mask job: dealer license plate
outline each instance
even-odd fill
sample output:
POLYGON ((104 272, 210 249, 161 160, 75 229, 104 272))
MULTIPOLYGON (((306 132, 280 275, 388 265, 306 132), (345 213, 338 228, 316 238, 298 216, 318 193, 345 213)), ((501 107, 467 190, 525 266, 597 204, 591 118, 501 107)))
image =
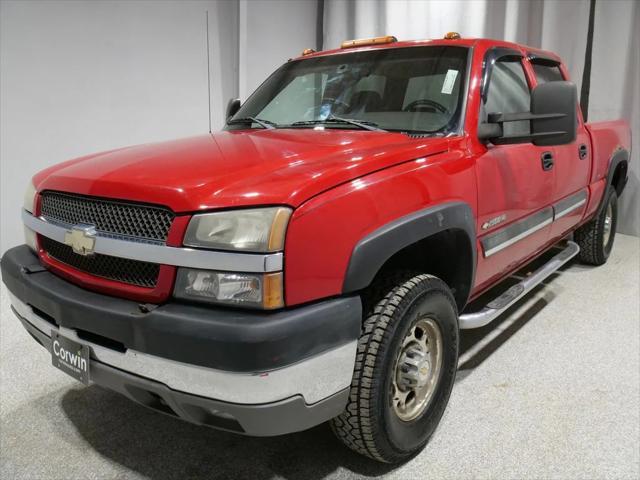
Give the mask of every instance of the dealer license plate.
POLYGON ((69 339, 56 332, 52 332, 52 342, 51 346, 52 364, 56 367, 83 383, 89 385, 89 365, 90 361, 89 354, 89 347, 69 339))

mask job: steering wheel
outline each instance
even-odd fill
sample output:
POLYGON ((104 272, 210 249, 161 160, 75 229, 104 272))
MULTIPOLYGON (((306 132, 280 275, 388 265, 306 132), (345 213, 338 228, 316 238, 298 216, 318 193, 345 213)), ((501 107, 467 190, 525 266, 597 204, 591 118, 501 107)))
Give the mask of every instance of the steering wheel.
POLYGON ((402 111, 428 111, 437 112, 445 114, 449 114, 449 110, 443 105, 436 101, 429 99, 420 99, 413 101, 406 106, 402 111), (419 108, 421 107, 428 107, 425 109, 419 108))

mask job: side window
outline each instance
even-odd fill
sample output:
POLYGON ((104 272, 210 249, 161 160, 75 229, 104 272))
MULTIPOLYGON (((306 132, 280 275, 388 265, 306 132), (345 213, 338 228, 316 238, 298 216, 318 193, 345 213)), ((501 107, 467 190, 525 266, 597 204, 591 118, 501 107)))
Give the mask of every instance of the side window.
POLYGON ((554 81, 560 81, 564 80, 562 74, 558 65, 552 64, 533 63, 532 64, 538 84, 542 84, 554 81))
MULTIPOLYGON (((522 64, 520 60, 503 59, 496 62, 493 68, 486 101, 482 110, 482 119, 486 120, 488 113, 515 113, 528 112, 530 108, 530 91, 522 64)), ((505 135, 530 134, 530 121, 506 122, 503 126, 505 135)))

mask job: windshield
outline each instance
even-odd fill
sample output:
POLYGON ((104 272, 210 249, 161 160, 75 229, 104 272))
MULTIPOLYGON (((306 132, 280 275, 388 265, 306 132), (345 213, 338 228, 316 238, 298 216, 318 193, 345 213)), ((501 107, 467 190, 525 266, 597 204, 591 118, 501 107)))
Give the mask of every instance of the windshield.
POLYGON ((468 49, 463 47, 438 46, 363 51, 298 60, 286 63, 262 84, 233 117, 228 128, 262 128, 266 126, 278 128, 314 128, 321 124, 324 128, 377 129, 415 133, 444 135, 457 131, 460 121, 465 88, 468 49))

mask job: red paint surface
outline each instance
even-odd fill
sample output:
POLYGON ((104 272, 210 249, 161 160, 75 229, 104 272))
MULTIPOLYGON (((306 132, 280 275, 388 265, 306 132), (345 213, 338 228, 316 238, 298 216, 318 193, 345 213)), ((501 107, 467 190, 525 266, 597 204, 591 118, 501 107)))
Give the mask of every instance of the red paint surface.
MULTIPOLYGON (((217 209, 280 204, 295 207, 288 229, 285 250, 285 292, 288 306, 340 294, 348 262, 354 245, 370 232, 399 217, 445 201, 467 201, 477 218, 478 259, 473 297, 480 293, 593 215, 602 195, 609 161, 616 148, 630 146, 629 126, 623 121, 597 123, 585 126, 579 113, 578 139, 570 145, 544 148, 531 145, 488 146, 477 139, 482 62, 487 49, 496 46, 512 47, 525 53, 539 50, 493 40, 462 39, 406 42, 358 48, 363 50, 432 45, 460 45, 474 48, 463 134, 457 137, 417 139, 396 133, 330 129, 235 130, 168 142, 125 148, 83 157, 48 168, 33 177, 38 191, 53 190, 163 205, 180 214, 170 232, 168 244, 179 247, 191 213, 217 209), (482 237, 587 187, 589 194, 587 205, 569 216, 486 259, 479 244, 482 237), (556 167, 545 173, 539 165, 542 151, 553 151, 556 167), (507 220, 489 229, 482 229, 483 223, 504 213, 507 220), (576 150, 581 142, 589 146, 589 158, 579 161, 576 150)), ((85 287, 137 300, 159 302, 168 299, 175 276, 175 268, 164 266, 157 289, 141 289, 83 274, 41 255, 44 262, 56 272, 85 287)), ((338 49, 306 56, 340 55, 357 49, 338 49)), ((525 68, 531 88, 537 84, 531 67, 525 59, 525 68)))

